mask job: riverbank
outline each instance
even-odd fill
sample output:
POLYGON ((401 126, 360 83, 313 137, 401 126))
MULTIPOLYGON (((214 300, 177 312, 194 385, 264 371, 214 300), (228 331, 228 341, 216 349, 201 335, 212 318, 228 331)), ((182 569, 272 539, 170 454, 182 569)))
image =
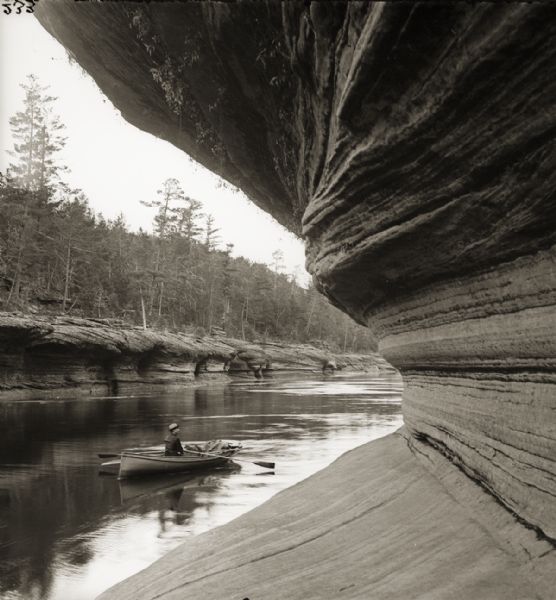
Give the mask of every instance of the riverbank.
POLYGON ((199 383, 207 378, 225 380, 231 375, 262 378, 282 373, 310 372, 357 371, 375 374, 394 373, 394 369, 377 354, 339 354, 315 346, 274 342, 257 344, 232 338, 191 335, 143 329, 113 320, 29 316, 13 313, 0 313, 0 390, 21 393, 31 390, 64 390, 77 388, 92 393, 118 393, 127 387, 136 385, 183 384, 199 383))
POLYGON ((101 600, 169 600, 243 598, 258 599, 361 598, 386 599, 461 600, 552 599, 556 556, 554 547, 518 522, 490 496, 431 447, 406 435, 403 430, 348 452, 323 471, 282 492, 258 508, 225 525, 192 539, 138 574, 117 585, 100 596, 101 600))

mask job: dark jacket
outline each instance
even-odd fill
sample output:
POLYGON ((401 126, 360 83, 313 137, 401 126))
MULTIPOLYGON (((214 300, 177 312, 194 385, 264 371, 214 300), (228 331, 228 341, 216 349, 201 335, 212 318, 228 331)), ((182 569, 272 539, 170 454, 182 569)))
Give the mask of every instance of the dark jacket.
POLYGON ((179 438, 170 433, 165 437, 165 456, 176 456, 184 454, 184 450, 182 446, 179 438))

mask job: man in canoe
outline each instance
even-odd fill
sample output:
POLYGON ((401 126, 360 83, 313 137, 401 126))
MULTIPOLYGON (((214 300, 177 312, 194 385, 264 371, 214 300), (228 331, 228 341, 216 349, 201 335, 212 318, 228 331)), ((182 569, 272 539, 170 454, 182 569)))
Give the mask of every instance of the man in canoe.
POLYGON ((165 439, 165 456, 179 456, 184 454, 184 450, 181 444, 180 440, 178 436, 179 432, 179 426, 177 423, 173 423, 168 426, 169 432, 165 439))

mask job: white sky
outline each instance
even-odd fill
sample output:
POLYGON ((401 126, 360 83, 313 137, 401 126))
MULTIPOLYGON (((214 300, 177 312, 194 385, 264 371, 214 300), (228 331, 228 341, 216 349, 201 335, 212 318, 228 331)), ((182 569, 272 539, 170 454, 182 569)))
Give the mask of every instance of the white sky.
POLYGON ((310 279, 304 268, 304 252, 302 243, 267 214, 248 201, 244 194, 219 187, 220 179, 170 144, 136 128, 125 121, 88 75, 78 65, 71 65, 62 46, 43 29, 33 15, 0 14, 0 171, 5 172, 9 159, 7 152, 13 145, 9 127, 9 117, 22 108, 23 92, 19 85, 31 73, 37 75, 42 85, 48 85, 50 94, 58 98, 53 108, 66 127, 67 143, 59 159, 72 170, 64 177, 69 184, 84 190, 94 211, 110 219, 122 212, 131 229, 151 229, 154 210, 140 205, 141 200, 150 201, 158 197, 156 192, 169 176, 179 180, 186 194, 202 202, 204 212, 214 215, 222 244, 230 242, 234 244, 233 254, 271 265, 273 252, 279 248, 284 254, 285 272, 297 275, 299 283, 305 285, 310 279))

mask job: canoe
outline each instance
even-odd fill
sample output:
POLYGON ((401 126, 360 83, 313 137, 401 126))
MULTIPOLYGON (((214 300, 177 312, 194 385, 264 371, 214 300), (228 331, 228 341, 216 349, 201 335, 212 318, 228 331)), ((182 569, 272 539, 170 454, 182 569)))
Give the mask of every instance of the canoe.
MULTIPOLYGON (((197 453, 185 454, 181 456, 165 456, 163 451, 141 452, 124 451, 121 455, 119 470, 119 478, 126 478, 138 476, 183 472, 218 467, 227 464, 234 455, 238 453, 241 447, 227 443, 210 449, 211 456, 198 451, 198 446, 193 451, 197 453)), ((190 449, 189 445, 185 447, 186 451, 190 449)))

